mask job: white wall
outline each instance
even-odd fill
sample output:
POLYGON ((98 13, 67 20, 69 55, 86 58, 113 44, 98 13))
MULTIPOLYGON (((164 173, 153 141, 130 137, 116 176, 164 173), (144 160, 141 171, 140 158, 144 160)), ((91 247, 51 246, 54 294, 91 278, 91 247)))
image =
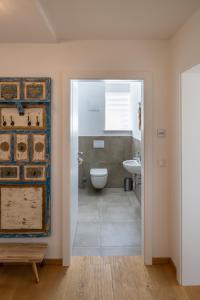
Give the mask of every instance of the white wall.
MULTIPOLYGON (((62 141, 62 105, 61 105, 63 85, 62 76, 63 72, 69 73, 78 70, 91 70, 95 74, 100 70, 109 75, 109 73, 120 70, 128 72, 134 71, 147 71, 152 74, 153 82, 153 130, 154 134, 153 143, 153 166, 152 175, 154 180, 153 183, 153 257, 165 257, 170 255, 169 231, 169 204, 168 165, 164 168, 159 168, 157 164, 157 159, 161 157, 168 160, 168 154, 169 144, 168 137, 161 141, 156 138, 156 128, 164 128, 168 129, 169 93, 168 79, 169 79, 169 41, 136 41, 73 41, 56 44, 1 44, 0 51, 1 61, 0 76, 50 76, 53 80, 52 109, 52 234, 49 238, 36 240, 49 242, 48 257, 55 258, 62 257, 61 245, 62 237, 61 225, 62 221, 61 177, 62 155, 61 143, 62 141)), ((31 241, 28 239, 21 239, 21 241, 31 241)), ((1 239, 1 241, 8 241, 8 239, 1 239)), ((70 150, 70 146, 66 150, 70 150)))
POLYGON ((79 101, 79 136, 102 136, 107 135, 111 136, 115 135, 120 136, 125 136, 133 134, 136 139, 141 139, 141 131, 138 130, 138 103, 141 102, 141 82, 133 82, 130 84, 131 88, 131 94, 132 110, 131 114, 132 122, 132 132, 121 132, 105 131, 105 82, 100 80, 94 81, 78 81, 79 101))
POLYGON ((200 227, 200 190, 199 185, 200 163, 200 95, 200 74, 185 72, 182 76, 181 86, 182 86, 181 92, 182 112, 182 284, 191 285, 200 284, 200 235, 195 233, 200 227))
POLYGON ((105 85, 104 81, 78 81, 79 97, 79 136, 96 136, 107 135, 104 131, 105 125, 105 85))
POLYGON ((170 242, 171 246, 171 256, 177 268, 179 281, 181 282, 181 270, 180 266, 181 258, 180 252, 181 242, 181 233, 180 229, 181 221, 181 197, 180 182, 181 176, 180 171, 181 161, 180 150, 181 152, 180 133, 181 133, 180 126, 181 107, 180 106, 180 74, 190 68, 200 63, 200 10, 198 10, 184 25, 173 38, 171 42, 171 72, 170 76, 171 82, 171 103, 170 118, 169 120, 171 125, 170 134, 170 187, 171 195, 170 214, 171 234, 170 232, 171 240, 170 242))

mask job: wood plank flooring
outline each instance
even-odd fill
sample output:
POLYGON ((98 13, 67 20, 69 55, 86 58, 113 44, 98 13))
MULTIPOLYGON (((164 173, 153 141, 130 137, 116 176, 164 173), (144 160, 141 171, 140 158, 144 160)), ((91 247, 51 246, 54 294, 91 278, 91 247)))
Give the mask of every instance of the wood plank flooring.
POLYGON ((200 287, 182 287, 177 284, 172 266, 167 264, 163 265, 156 265, 147 267, 143 266, 141 257, 73 257, 72 266, 68 269, 60 266, 46 265, 43 267, 39 268, 40 284, 35 284, 30 270, 30 266, 0 266, 0 300, 200 300, 200 287))

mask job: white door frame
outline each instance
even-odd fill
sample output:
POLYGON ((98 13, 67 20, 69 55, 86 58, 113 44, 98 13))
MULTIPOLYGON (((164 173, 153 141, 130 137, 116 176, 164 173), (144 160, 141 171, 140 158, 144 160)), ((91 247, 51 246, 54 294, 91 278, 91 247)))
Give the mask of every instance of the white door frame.
MULTIPOLYGON (((194 74, 196 72, 195 68, 199 66, 200 64, 195 64, 195 65, 191 67, 181 71, 182 72, 177 73, 178 89, 178 109, 179 107, 178 116, 178 127, 179 131, 178 142, 178 154, 179 152, 178 159, 178 217, 177 215, 178 221, 178 252, 177 267, 176 265, 177 271, 177 279, 179 284, 182 285, 184 284, 183 279, 183 243, 182 239, 183 233, 183 202, 182 196, 183 198, 182 191, 182 179, 183 181, 182 174, 182 168, 183 160, 182 162, 183 156, 182 140, 183 134, 183 121, 182 117, 183 101, 183 96, 182 92, 183 86, 183 75, 191 72, 192 75, 192 70, 195 70, 194 74)), ((197 75, 199 73, 199 69, 198 71, 197 75)))
POLYGON ((69 266, 71 263, 72 250, 71 239, 71 189, 71 158, 70 147, 71 125, 71 90, 70 88, 71 80, 107 80, 111 79, 132 80, 144 80, 144 93, 142 137, 143 144, 142 149, 143 168, 142 172, 143 180, 142 203, 142 229, 143 249, 144 265, 152 265, 152 233, 153 229, 152 218, 153 178, 153 124, 152 109, 153 105, 152 76, 151 72, 119 71, 111 71, 107 70, 101 71, 93 71, 85 71, 63 72, 62 77, 63 94, 62 101, 62 174, 61 172, 62 182, 62 257, 64 266, 69 266))

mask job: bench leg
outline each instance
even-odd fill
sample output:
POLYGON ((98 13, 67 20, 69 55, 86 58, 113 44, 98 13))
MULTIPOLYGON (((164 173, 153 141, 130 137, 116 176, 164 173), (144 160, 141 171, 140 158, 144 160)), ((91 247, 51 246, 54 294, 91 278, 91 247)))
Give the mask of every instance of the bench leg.
POLYGON ((39 278, 37 268, 37 266, 35 262, 33 262, 32 265, 34 275, 37 283, 39 283, 39 278))

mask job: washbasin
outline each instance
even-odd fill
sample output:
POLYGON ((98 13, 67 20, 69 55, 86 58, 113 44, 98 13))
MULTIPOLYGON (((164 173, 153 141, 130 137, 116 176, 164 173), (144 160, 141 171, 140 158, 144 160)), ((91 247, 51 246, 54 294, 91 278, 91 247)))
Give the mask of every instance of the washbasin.
POLYGON ((123 161, 123 166, 126 170, 132 174, 141 174, 141 163, 140 161, 136 159, 131 159, 133 160, 129 160, 123 161))

